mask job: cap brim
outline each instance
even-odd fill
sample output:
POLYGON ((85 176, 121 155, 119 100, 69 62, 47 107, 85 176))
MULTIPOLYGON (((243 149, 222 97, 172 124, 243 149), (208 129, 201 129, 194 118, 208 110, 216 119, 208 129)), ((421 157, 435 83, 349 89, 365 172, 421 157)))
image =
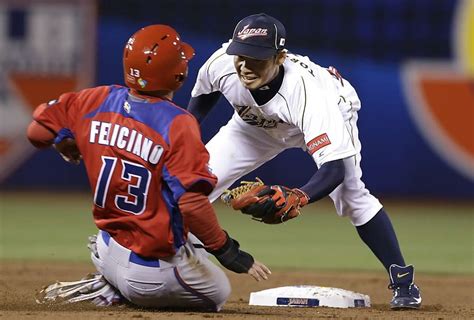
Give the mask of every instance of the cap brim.
POLYGON ((181 42, 182 48, 184 55, 185 56, 187 60, 191 60, 194 57, 195 53, 195 52, 192 46, 187 43, 183 42, 181 42))
POLYGON ((263 60, 267 60, 274 56, 278 52, 274 48, 270 48, 252 45, 239 42, 232 40, 225 52, 229 55, 236 55, 249 57, 254 59, 263 60))

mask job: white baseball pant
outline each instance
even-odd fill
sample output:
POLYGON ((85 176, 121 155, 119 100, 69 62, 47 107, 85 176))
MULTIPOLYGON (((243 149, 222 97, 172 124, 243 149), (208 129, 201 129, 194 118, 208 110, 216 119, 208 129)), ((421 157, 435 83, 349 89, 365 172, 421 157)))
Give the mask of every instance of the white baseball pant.
POLYGON ((92 254, 92 260, 98 271, 129 301, 138 306, 158 308, 162 307, 179 308, 195 308, 216 311, 220 310, 230 295, 231 289, 228 279, 223 271, 208 259, 209 254, 199 246, 203 244, 193 235, 189 233, 187 243, 179 249, 175 256, 157 260, 144 259, 119 244, 106 232, 100 231, 97 237, 97 249, 99 258, 92 254))
MULTIPOLYGON (((239 117, 235 114, 205 146, 210 154, 210 167, 212 171, 218 178, 218 182, 214 190, 209 196, 211 202, 215 201, 219 196, 237 180, 272 159, 280 153, 289 148, 305 148, 302 135, 280 139, 270 136, 265 130, 246 124, 239 117)), ((361 179, 362 171, 360 165, 361 155, 359 151, 355 156, 344 159, 345 169, 345 180, 329 195, 334 203, 338 215, 349 217, 353 225, 359 226, 368 222, 383 207, 378 199, 372 196, 361 179)), ((353 117, 354 124, 346 120, 346 125, 352 134, 356 146, 360 144, 355 123, 358 117, 353 117)), ((308 178, 315 173, 308 172, 308 178)))

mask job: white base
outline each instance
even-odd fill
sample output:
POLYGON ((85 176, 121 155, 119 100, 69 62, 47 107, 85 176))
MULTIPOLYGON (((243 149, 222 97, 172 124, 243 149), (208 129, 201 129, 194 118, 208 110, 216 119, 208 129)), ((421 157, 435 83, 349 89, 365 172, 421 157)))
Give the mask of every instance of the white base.
POLYGON ((342 289, 336 288, 301 285, 299 286, 291 286, 279 287, 251 293, 250 296, 249 305, 264 306, 295 307, 316 307, 321 306, 339 308, 362 307, 370 307, 370 296, 342 289))

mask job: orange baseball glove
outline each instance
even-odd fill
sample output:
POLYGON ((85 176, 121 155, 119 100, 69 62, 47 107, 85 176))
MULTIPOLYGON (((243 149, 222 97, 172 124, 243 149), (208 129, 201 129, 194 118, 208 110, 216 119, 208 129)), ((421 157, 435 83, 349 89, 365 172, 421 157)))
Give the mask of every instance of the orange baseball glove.
POLYGON ((302 190, 295 188, 291 189, 280 185, 266 185, 258 177, 255 182, 242 181, 240 186, 229 190, 224 191, 221 200, 236 210, 240 210, 241 212, 252 216, 252 219, 269 224, 278 224, 297 217, 300 213, 300 209, 309 202, 309 197, 302 190))

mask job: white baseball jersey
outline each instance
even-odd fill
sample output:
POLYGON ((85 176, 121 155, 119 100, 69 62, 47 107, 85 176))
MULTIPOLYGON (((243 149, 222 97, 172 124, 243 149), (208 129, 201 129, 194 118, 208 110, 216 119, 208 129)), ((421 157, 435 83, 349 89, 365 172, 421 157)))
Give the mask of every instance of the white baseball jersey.
POLYGON ((288 147, 304 147, 303 140, 318 166, 329 161, 346 158, 354 155, 358 152, 353 143, 350 132, 344 123, 344 118, 350 119, 352 113, 359 109, 353 109, 339 110, 338 105, 341 99, 338 86, 342 84, 325 69, 313 63, 306 57, 293 54, 289 54, 284 64, 284 78, 278 93, 268 102, 260 106, 256 103, 250 92, 241 84, 233 64, 233 56, 226 55, 225 50, 228 44, 224 44, 222 48, 216 51, 200 69, 197 81, 192 93, 193 97, 217 91, 221 92, 233 107, 238 117, 234 117, 251 125, 262 128, 271 136, 289 142, 288 147))
MULTIPOLYGON (((272 159, 284 150, 291 148, 302 148, 311 154, 318 167, 329 161, 343 159, 345 170, 345 179, 330 195, 339 216, 348 216, 354 225, 362 225, 369 221, 383 206, 366 188, 362 180, 361 159, 357 125, 357 112, 360 108, 360 101, 355 90, 348 81, 341 78, 335 69, 326 69, 312 62, 306 57, 290 53, 283 64, 284 76, 280 89, 272 99, 263 105, 258 105, 249 91, 241 84, 234 66, 233 57, 226 54, 225 50, 228 44, 224 44, 222 48, 218 49, 201 68, 192 93, 193 97, 218 91, 222 93, 235 110, 233 116, 206 145, 210 155, 209 163, 213 173, 218 177, 218 183, 209 197, 210 201, 216 200, 222 192, 240 178, 272 159)), ((308 178, 314 173, 309 171, 308 178)))

